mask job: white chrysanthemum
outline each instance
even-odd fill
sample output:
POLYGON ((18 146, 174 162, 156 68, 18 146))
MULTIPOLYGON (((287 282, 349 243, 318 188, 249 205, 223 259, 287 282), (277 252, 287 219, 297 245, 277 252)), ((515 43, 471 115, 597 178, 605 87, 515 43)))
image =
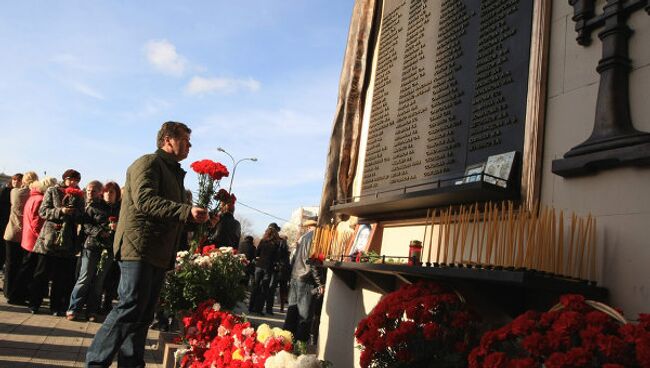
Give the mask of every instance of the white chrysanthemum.
POLYGON ((221 307, 219 303, 214 303, 212 307, 213 310, 216 311, 220 311, 221 307))
POLYGON ((283 350, 279 352, 275 355, 268 358, 265 363, 264 368, 296 368, 296 356, 283 350))
POLYGON ((186 257, 189 253, 188 251, 178 251, 176 257, 178 258, 182 258, 186 257))
POLYGON ((220 247, 219 249, 221 253, 233 253, 233 248, 231 247, 220 247))
POLYGON ((250 327, 243 329, 241 333, 243 336, 248 337, 252 335, 255 331, 254 328, 250 327))
POLYGON ((322 367, 320 362, 314 354, 307 354, 299 356, 296 360, 295 367, 296 368, 318 368, 322 367))

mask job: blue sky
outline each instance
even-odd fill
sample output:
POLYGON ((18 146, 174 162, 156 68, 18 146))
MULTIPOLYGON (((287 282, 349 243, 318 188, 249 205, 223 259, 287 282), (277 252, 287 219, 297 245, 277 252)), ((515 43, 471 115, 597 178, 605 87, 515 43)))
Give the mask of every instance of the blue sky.
MULTIPOLYGON (((155 150, 155 135, 161 123, 170 120, 185 121, 193 130, 191 155, 182 164, 188 172, 186 187, 196 189, 196 177, 188 167, 195 160, 209 158, 232 166, 230 159, 215 149, 221 145, 236 158, 257 157, 259 162, 243 162, 238 166, 233 188, 241 202, 283 218, 289 218, 294 208, 319 204, 330 130, 336 103, 338 84, 353 2, 340 0, 226 1, 16 1, 5 4, 0 15, 0 44, 3 48, 0 69, 0 169, 7 174, 31 170, 57 177, 67 168, 75 168, 82 173, 82 185, 91 179, 124 181, 126 168, 136 157, 155 150)), ((272 219, 239 205, 237 212, 251 221, 255 230, 262 231, 272 219)))

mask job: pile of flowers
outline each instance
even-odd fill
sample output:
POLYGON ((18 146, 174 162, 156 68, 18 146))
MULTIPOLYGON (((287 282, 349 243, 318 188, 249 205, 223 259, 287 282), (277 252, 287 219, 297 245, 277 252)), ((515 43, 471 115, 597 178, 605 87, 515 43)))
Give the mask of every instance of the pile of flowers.
POLYGON ((486 367, 495 368, 518 367, 522 368, 535 367, 557 368, 582 367, 604 367, 611 368, 634 367, 650 368, 650 315, 641 315, 639 324, 624 324, 612 317, 613 314, 597 310, 580 295, 565 295, 560 298, 561 307, 544 313, 529 311, 521 315, 507 325, 484 334, 479 345, 470 353, 469 362, 471 368, 486 367))
POLYGON ((421 281, 414 284, 404 286, 398 290, 385 296, 365 319, 361 320, 355 332, 355 336, 362 350, 360 362, 361 367, 416 367, 425 366, 448 367, 466 367, 467 355, 475 343, 479 321, 477 315, 469 309, 459 295, 440 284, 429 281, 421 281))
POLYGON ((176 355, 176 359, 182 368, 198 368, 209 367, 224 368, 228 367, 237 368, 260 368, 265 367, 265 363, 269 358, 282 351, 290 352, 293 348, 291 332, 276 328, 271 328, 265 324, 260 325, 256 330, 252 328, 249 322, 244 322, 238 317, 226 311, 221 309, 221 305, 213 300, 208 300, 201 303, 193 313, 182 320, 185 330, 184 340, 188 344, 189 348, 179 350, 176 355))
POLYGON ((244 255, 235 254, 234 250, 230 247, 217 248, 213 245, 203 247, 202 254, 183 251, 177 253, 174 271, 167 273, 161 293, 161 304, 166 311, 173 314, 177 314, 182 311, 193 310, 202 302, 209 299, 217 299, 226 308, 230 309, 245 298, 245 285, 241 282, 245 275, 245 266, 248 262, 244 255))
MULTIPOLYGON (((213 205, 215 192, 219 185, 221 178, 229 176, 229 171, 223 164, 206 159, 202 160, 196 161, 189 166, 198 174, 198 192, 195 201, 195 205, 206 209, 210 211, 213 205)), ((202 224, 197 227, 194 233, 194 240, 199 243, 205 238, 206 226, 202 224)))

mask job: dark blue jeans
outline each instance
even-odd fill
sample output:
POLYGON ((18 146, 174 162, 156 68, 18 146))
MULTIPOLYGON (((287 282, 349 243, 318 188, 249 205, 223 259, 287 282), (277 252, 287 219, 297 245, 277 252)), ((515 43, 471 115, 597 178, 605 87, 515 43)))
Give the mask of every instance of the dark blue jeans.
POLYGON ((108 315, 89 347, 86 357, 86 367, 109 367, 115 355, 118 354, 118 366, 122 368, 131 367, 145 367, 144 357, 145 345, 148 328, 153 319, 154 312, 162 285, 166 270, 155 267, 145 262, 137 261, 120 261, 121 277, 118 290, 119 303, 108 315))

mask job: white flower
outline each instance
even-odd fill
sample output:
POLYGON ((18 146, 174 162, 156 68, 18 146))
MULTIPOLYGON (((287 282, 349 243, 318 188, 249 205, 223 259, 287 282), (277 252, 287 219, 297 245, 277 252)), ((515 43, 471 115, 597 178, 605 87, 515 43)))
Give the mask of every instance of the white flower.
POLYGON ((221 307, 219 303, 215 303, 212 307, 213 310, 216 311, 220 311, 221 307))
POLYGON ((318 368, 322 367, 320 362, 314 354, 306 354, 298 357, 296 361, 295 368, 318 368))
POLYGON ((230 331, 225 327, 220 325, 218 328, 218 336, 221 337, 225 336, 230 331))
POLYGON ((220 247, 219 249, 221 253, 233 253, 233 248, 231 247, 220 247))
POLYGON ((178 251, 176 257, 178 258, 182 258, 186 257, 189 253, 188 251, 178 251))
POLYGON ((250 327, 243 329, 241 333, 244 336, 248 337, 252 335, 255 331, 254 328, 250 327))
POLYGON ((283 350, 275 355, 268 358, 265 363, 264 368, 296 368, 296 356, 283 350))

